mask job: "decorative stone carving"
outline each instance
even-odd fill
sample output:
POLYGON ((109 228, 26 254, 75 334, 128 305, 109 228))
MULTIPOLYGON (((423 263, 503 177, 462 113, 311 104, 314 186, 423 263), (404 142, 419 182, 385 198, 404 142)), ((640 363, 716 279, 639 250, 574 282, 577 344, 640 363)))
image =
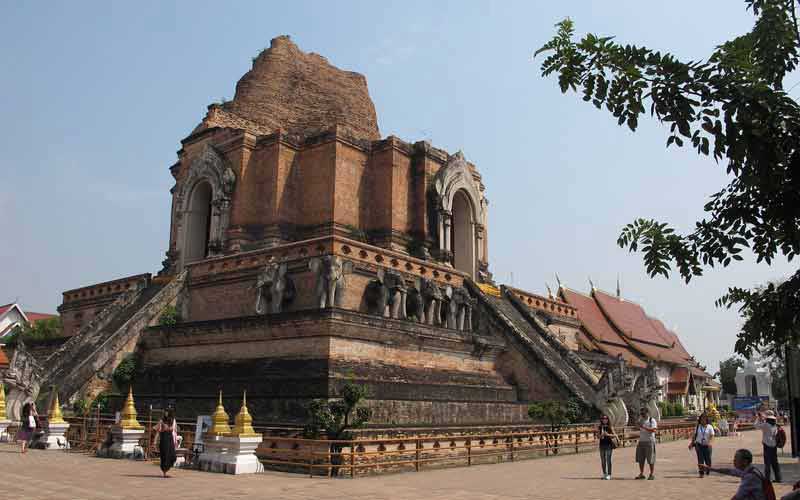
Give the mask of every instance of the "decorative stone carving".
POLYGON ((427 279, 421 279, 421 293, 423 302, 424 314, 423 321, 429 325, 439 326, 441 323, 441 309, 444 296, 440 287, 435 281, 427 279))
POLYGON ((454 249, 452 245, 453 204, 456 194, 460 191, 464 193, 469 200, 471 224, 470 228, 472 232, 470 239, 471 250, 469 254, 474 258, 470 272, 472 278, 476 278, 477 270, 483 271, 478 277, 489 276, 484 264, 487 263, 485 229, 488 222, 487 212, 488 202, 483 195, 481 187, 476 181, 463 153, 460 151, 450 157, 447 164, 437 172, 433 184, 434 205, 436 209, 437 232, 439 244, 436 254, 439 259, 448 263, 452 263, 454 249))
POLYGON ((407 297, 407 289, 404 278, 399 272, 391 270, 386 270, 382 268, 378 268, 377 273, 377 277, 370 282, 367 288, 367 302, 372 313, 395 319, 406 319, 407 297))
POLYGON ((416 322, 423 323, 425 322, 425 315, 424 300, 421 291, 421 281, 417 279, 414 286, 409 288, 406 295, 406 317, 416 322))
POLYGON ((461 331, 471 331, 472 312, 475 302, 465 288, 453 288, 448 286, 445 290, 445 294, 448 299, 446 302, 446 322, 447 328, 455 329, 461 331))
POLYGON ((327 255, 322 257, 312 258, 309 262, 309 268, 317 274, 316 285, 315 291, 318 305, 321 308, 341 306, 342 294, 346 286, 346 275, 352 272, 353 264, 351 261, 344 260, 337 256, 327 255))
POLYGON ((225 249, 226 239, 226 232, 229 226, 231 199, 237 179, 234 171, 222 154, 211 145, 207 144, 200 154, 192 161, 184 178, 180 179, 178 183, 173 189, 174 203, 173 223, 176 229, 176 235, 175 244, 177 251, 175 255, 168 255, 168 260, 180 259, 181 264, 184 264, 188 217, 193 189, 201 182, 207 182, 211 188, 211 209, 209 227, 209 254, 214 255, 220 253, 225 249))
POLYGON ((287 263, 282 263, 271 262, 266 265, 258 276, 255 286, 257 293, 255 309, 257 314, 276 313, 282 312, 283 308, 294 299, 295 293, 295 289, 293 281, 287 274, 287 263))

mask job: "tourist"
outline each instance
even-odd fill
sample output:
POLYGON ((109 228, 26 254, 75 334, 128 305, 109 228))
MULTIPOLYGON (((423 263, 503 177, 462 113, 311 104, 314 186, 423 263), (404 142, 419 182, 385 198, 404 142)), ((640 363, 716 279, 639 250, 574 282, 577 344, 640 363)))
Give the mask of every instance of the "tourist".
POLYGON ((711 467, 712 447, 712 442, 715 432, 709 421, 708 415, 704 413, 698 417, 698 421, 692 438, 689 444, 689 449, 694 448, 697 456, 698 471, 700 479, 704 477, 704 473, 711 467))
POLYGON ((727 417, 724 416, 720 418, 719 424, 720 434, 723 438, 724 437, 728 436, 729 430, 729 423, 727 417))
POLYGON ((167 473, 174 465, 176 461, 177 435, 177 427, 173 409, 166 409, 155 429, 159 440, 160 466, 164 478, 168 477, 167 473))
POLYGON ((600 419, 599 432, 599 448, 601 459, 602 475, 603 480, 611 480, 612 470, 612 456, 613 450, 616 446, 616 441, 617 437, 610 423, 608 415, 602 415, 600 419))
POLYGON ((780 483, 782 479, 779 463, 778 464, 776 438, 778 431, 777 421, 774 412, 769 409, 766 413, 758 412, 754 423, 754 427, 762 431, 762 438, 764 461, 764 476, 770 480, 771 474, 774 470, 775 482, 780 483))
POLYGON ((655 419, 651 417, 647 408, 640 409, 640 420, 639 424, 640 432, 640 436, 636 451, 636 461, 639 465, 640 473, 635 479, 645 479, 644 470, 644 465, 646 461, 649 465, 650 475, 646 478, 649 480, 655 480, 654 470, 656 455, 656 439, 657 423, 655 419))
POLYGON ((780 500, 800 500, 800 480, 794 484, 792 491, 782 496, 780 500))
POLYGON ((763 474, 752 464, 753 458, 752 453, 746 449, 738 449, 734 456, 734 469, 728 468, 709 468, 704 465, 702 466, 708 471, 712 471, 722 474, 729 475, 741 478, 738 490, 731 500, 766 500, 765 491, 765 483, 763 474))
POLYGON ((17 433, 16 438, 20 443, 20 450, 23 454, 27 452, 28 443, 31 440, 38 425, 38 415, 34 401, 23 404, 20 429, 17 433))

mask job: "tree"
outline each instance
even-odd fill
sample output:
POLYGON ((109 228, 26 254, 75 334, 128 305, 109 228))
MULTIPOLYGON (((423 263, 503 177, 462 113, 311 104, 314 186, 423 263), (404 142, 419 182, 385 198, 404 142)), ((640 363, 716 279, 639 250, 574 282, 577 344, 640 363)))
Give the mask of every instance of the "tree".
POLYGON ((60 337, 62 329, 61 321, 59 317, 55 317, 37 321, 32 323, 23 322, 16 326, 11 333, 3 339, 7 345, 15 345, 18 340, 22 338, 23 342, 48 340, 60 337))
MULTIPOLYGON (((304 436, 310 439, 317 439, 323 435, 330 440, 339 441, 350 440, 354 437, 350 430, 363 427, 370 419, 372 415, 370 408, 358 405, 368 396, 367 387, 347 382, 342 389, 342 399, 330 401, 326 400, 313 400, 308 407, 308 422, 304 429, 304 436)), ((335 442, 330 444, 332 475, 336 476, 342 461, 341 454, 343 447, 342 443, 335 442)))
POLYGON ((744 366, 744 360, 736 356, 733 356, 721 362, 718 374, 722 387, 724 393, 730 395, 737 395, 737 390, 735 381, 736 371, 744 366))
POLYGON ((787 403, 788 397, 787 372, 785 360, 781 356, 777 355, 769 361, 768 365, 771 377, 771 388, 773 398, 779 402, 779 407, 783 406, 787 403))
MULTIPOLYGON (((557 34, 535 53, 548 53, 541 66, 543 77, 556 73, 562 93, 581 92, 584 100, 612 114, 618 123, 636 131, 641 115, 647 113, 669 126, 666 147, 691 146, 697 153, 725 164, 731 182, 710 197, 704 208, 708 218, 698 221, 692 231, 682 235, 668 224, 641 217, 622 229, 617 244, 634 252, 641 249, 648 274, 668 277, 674 267, 686 282, 703 274, 704 267, 725 266, 744 259, 743 250, 749 249, 757 261, 770 263, 781 255, 791 261, 800 251, 800 149, 797 142, 800 131, 800 107, 784 90, 783 77, 797 67, 800 39, 795 0, 745 0, 745 6, 755 15, 753 30, 721 45, 705 60, 683 62, 670 53, 615 42, 613 38, 589 34, 575 42, 573 21, 566 19, 557 25, 557 34)), ((797 344, 800 303, 800 270, 779 285, 770 284, 757 290, 732 287, 717 301, 718 306, 737 307, 745 319, 734 350, 746 357, 764 348, 770 353, 789 343, 797 344)))

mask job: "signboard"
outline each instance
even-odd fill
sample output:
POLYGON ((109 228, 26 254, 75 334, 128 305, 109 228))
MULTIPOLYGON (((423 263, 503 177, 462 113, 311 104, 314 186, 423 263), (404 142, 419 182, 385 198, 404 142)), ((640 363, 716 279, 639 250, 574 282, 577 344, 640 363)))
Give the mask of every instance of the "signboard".
POLYGON ((195 445, 203 443, 203 437, 204 433, 208 431, 211 427, 212 421, 211 416, 207 415, 201 415, 197 417, 195 435, 194 441, 195 445))
POLYGON ((755 416, 755 414, 762 405, 769 405, 769 396, 735 396, 732 400, 732 410, 735 411, 740 418, 751 418, 755 416))

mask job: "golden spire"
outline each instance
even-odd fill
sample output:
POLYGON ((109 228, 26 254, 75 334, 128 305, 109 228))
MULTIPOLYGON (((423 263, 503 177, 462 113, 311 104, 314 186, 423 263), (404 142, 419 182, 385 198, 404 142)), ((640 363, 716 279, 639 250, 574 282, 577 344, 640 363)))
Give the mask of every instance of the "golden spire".
POLYGON ((252 418, 247 408, 246 399, 246 389, 243 395, 243 400, 241 409, 235 418, 235 425, 230 435, 242 437, 255 437, 260 435, 252 428, 252 418))
POLYGON ((124 404, 124 405, 120 420, 120 427, 123 429, 134 429, 139 430, 145 428, 137 421, 137 413, 135 409, 132 391, 132 387, 129 387, 129 393, 124 404))
POLYGON ((60 409, 60 405, 57 391, 56 390, 49 413, 48 419, 48 423, 66 423, 63 417, 60 409))
POLYGON ((229 433, 231 430, 229 426, 229 417, 224 408, 222 401, 222 392, 220 389, 219 396, 219 401, 215 411, 212 417, 212 424, 211 428, 207 434, 220 436, 229 433))
POLYGON ((5 392, 4 385, 0 382, 0 421, 8 419, 6 417, 6 413, 5 392))

